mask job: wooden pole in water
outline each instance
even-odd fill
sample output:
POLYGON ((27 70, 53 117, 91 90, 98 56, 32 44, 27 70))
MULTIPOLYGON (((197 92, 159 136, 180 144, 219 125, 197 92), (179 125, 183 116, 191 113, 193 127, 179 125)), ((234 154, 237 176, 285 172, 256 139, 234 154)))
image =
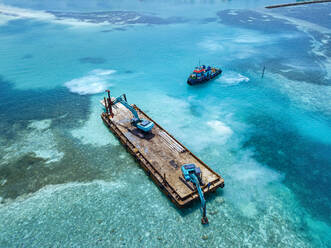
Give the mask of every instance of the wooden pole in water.
POLYGON ((265 71, 265 67, 264 65, 261 78, 265 77, 264 76, 265 71))

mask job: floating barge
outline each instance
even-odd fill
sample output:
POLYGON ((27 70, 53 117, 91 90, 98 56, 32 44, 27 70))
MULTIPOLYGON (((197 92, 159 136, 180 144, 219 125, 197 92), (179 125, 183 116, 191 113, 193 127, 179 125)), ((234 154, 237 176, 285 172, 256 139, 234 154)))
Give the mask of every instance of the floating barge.
POLYGON ((183 145, 139 108, 135 105, 131 105, 137 112, 140 118, 153 122, 154 126, 151 132, 143 132, 131 124, 132 115, 129 109, 121 104, 112 105, 110 112, 107 103, 111 101, 105 98, 101 102, 105 107, 106 111, 100 115, 105 124, 139 163, 145 171, 152 179, 156 184, 178 207, 182 207, 186 206, 194 200, 199 199, 199 195, 195 185, 190 182, 186 181, 183 177, 181 170, 181 165, 192 163, 201 168, 202 180, 203 184, 201 188, 204 194, 215 191, 218 187, 224 188, 224 179, 215 172, 183 145))

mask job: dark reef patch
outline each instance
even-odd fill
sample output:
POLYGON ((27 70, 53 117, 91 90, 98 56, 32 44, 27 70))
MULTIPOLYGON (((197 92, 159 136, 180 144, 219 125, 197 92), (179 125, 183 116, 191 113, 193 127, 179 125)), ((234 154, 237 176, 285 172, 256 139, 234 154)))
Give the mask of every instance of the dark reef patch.
POLYGON ((11 35, 20 35, 29 32, 34 29, 39 29, 45 26, 50 25, 46 22, 44 22, 26 18, 22 19, 16 19, 9 21, 6 25, 2 25, 0 29, 0 34, 11 35))
POLYGON ((299 6, 283 8, 274 9, 270 10, 272 12, 300 19, 323 26, 327 28, 330 28, 331 24, 330 19, 330 15, 331 3, 319 3, 321 4, 317 4, 308 6, 299 6))
POLYGON ((125 28, 117 27, 118 28, 114 28, 114 30, 119 31, 125 31, 126 29, 125 28))
POLYGON ((218 19, 216 18, 203 18, 205 19, 201 19, 200 22, 200 23, 205 24, 207 24, 213 22, 217 22, 218 19))
POLYGON ((219 22, 226 25, 239 26, 237 27, 252 29, 261 31, 265 33, 279 33, 281 29, 289 32, 293 31, 297 31, 295 26, 287 23, 270 15, 264 14, 251 10, 223 10, 216 13, 219 18, 219 22))
MULTIPOLYGON (((97 147, 82 144, 79 140, 71 135, 70 129, 83 126, 90 114, 90 101, 89 96, 82 96, 70 93, 67 89, 62 87, 51 90, 20 90, 14 89, 12 84, 0 77, 0 126, 1 130, 0 141, 0 157, 5 156, 7 158, 0 161, 0 194, 5 202, 9 199, 14 199, 22 195, 35 192, 47 185, 74 182, 87 182, 95 180, 104 180, 109 181, 115 178, 125 170, 130 170, 131 166, 135 164, 131 158, 125 159, 117 155, 125 153, 125 149, 119 145, 97 147), (30 130, 28 126, 32 120, 52 119, 51 127, 46 131, 52 134, 51 138, 56 150, 64 154, 60 161, 49 162, 45 159, 38 157, 34 151, 10 155, 9 152, 15 152, 13 147, 19 147, 21 143, 28 146, 30 130), (124 163, 125 166, 117 166, 124 163), (6 151, 7 147, 11 148, 6 151)), ((35 144, 30 145, 39 148, 42 144, 35 144)), ((37 139, 30 142, 36 142, 37 139)))
POLYGON ((107 60, 105 58, 99 57, 82 57, 84 58, 80 58, 79 61, 82 63, 97 64, 102 64, 106 62, 107 60))
POLYGON ((29 59, 33 58, 33 55, 31 54, 27 54, 23 56, 22 55, 22 59, 29 59))
POLYGON ((13 88, 13 84, 4 80, 0 75, 0 122, 5 122, 11 126, 18 122, 22 122, 30 120, 57 119, 58 117, 63 116, 61 121, 72 127, 77 126, 77 120, 86 120, 88 116, 90 103, 89 96, 84 96, 70 93, 66 88, 60 87, 50 90, 42 90, 38 89, 28 90, 18 90, 13 88))
POLYGON ((113 30, 111 29, 106 29, 108 30, 103 30, 100 32, 105 33, 113 32, 113 30))
POLYGON ((244 143, 243 148, 254 149, 254 158, 258 161, 284 173, 285 177, 284 183, 292 189, 306 208, 312 215, 331 224, 331 219, 329 214, 331 211, 331 207, 329 203, 331 200, 330 181, 331 175, 331 166, 329 157, 331 150, 331 145, 320 143, 302 136, 293 128, 270 116, 264 116, 260 114, 252 114, 248 117, 247 122, 254 126, 254 130, 251 134, 250 138, 244 143))
POLYGON ((62 184, 72 182, 89 182, 95 180, 103 180, 108 181, 115 180, 117 174, 124 170, 128 170, 131 166, 119 167, 115 165, 126 163, 134 164, 132 159, 126 161, 118 157, 118 154, 124 151, 123 146, 116 146, 111 149, 107 146, 102 148, 94 149, 80 143, 76 143, 74 139, 68 139, 68 137, 64 137, 63 141, 59 145, 65 154, 61 161, 48 164, 46 160, 36 157, 34 153, 25 154, 13 161, 3 163, 0 167, 0 182, 4 182, 0 187, 0 194, 6 202, 9 199, 14 199, 22 195, 33 193, 47 185, 56 184, 62 184), (117 168, 112 168, 113 164, 117 168))

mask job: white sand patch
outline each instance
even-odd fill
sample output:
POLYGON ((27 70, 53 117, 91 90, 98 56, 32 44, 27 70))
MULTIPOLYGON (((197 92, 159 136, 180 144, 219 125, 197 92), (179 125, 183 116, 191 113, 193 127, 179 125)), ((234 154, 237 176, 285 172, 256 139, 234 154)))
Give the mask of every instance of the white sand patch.
POLYGON ((109 25, 109 23, 108 22, 100 23, 96 23, 79 20, 71 18, 63 18, 59 19, 54 15, 50 13, 44 11, 28 9, 10 6, 8 5, 0 4, 0 25, 6 24, 9 21, 15 19, 33 19, 41 21, 46 21, 59 24, 72 26, 75 27, 85 27, 94 26, 109 25))
POLYGON ((283 38, 283 36, 280 37, 271 35, 262 34, 262 33, 250 30, 249 31, 237 29, 234 29, 233 33, 228 33, 221 36, 216 35, 206 36, 201 39, 197 44, 200 48, 209 52, 213 53, 218 52, 223 54, 227 54, 231 55, 231 58, 244 59, 261 52, 260 46, 263 46, 267 44, 271 44, 275 43, 279 39, 283 38))
POLYGON ((42 20, 50 20, 55 19, 55 16, 49 13, 47 13, 43 11, 33 10, 14 7, 8 5, 0 4, 0 11, 2 15, 13 16, 13 17, 22 18, 28 18, 42 20))
POLYGON ((267 198, 271 196, 267 187, 273 184, 280 184, 284 177, 283 175, 267 167, 256 162, 252 157, 252 153, 248 151, 243 151, 242 154, 239 154, 239 161, 234 164, 231 168, 231 174, 228 183, 231 187, 228 188, 226 192, 226 197, 235 205, 242 211, 242 214, 248 217, 252 217, 258 213, 257 206, 257 202, 263 202, 267 198))
POLYGON ((247 203, 249 204, 245 203, 241 205, 240 204, 240 208, 244 215, 248 217, 253 217, 258 214, 258 211, 256 207, 256 204, 252 202, 247 203))
POLYGON ((233 41, 237 43, 250 43, 254 44, 263 43, 270 43, 270 41, 275 41, 272 38, 265 35, 260 35, 244 34, 240 34, 234 38, 233 41))
POLYGON ((281 75, 275 74, 268 74, 272 76, 274 82, 277 82, 275 86, 283 93, 287 95, 297 104, 304 109, 315 111, 323 112, 327 115, 331 115, 331 107, 330 103, 331 95, 331 87, 326 85, 319 85, 315 84, 307 83, 303 81, 298 81, 290 80, 281 75))
POLYGON ((228 15, 232 15, 235 16, 239 14, 235 11, 234 10, 230 10, 228 13, 228 15))
POLYGON ((315 39, 313 35, 308 34, 311 39, 311 45, 312 49, 311 52, 320 58, 317 62, 325 71, 326 73, 326 79, 329 80, 331 79, 331 58, 326 55, 328 51, 327 52, 327 48, 324 48, 325 43, 323 43, 323 39, 321 42, 316 39, 315 39))
POLYGON ((100 116, 103 111, 101 104, 99 102, 103 97, 92 97, 91 112, 89 118, 81 128, 75 129, 71 131, 72 136, 80 140, 84 145, 90 144, 96 146, 104 146, 110 144, 116 145, 118 142, 117 140, 105 126, 100 116))
POLYGON ((226 139, 232 135, 233 133, 232 129, 224 124, 223 122, 217 120, 207 121, 207 125, 212 128, 215 133, 223 138, 227 138, 226 139))
POLYGON ((81 95, 91 94, 95 94, 103 92, 111 86, 112 85, 108 82, 111 77, 109 76, 117 71, 113 70, 110 70, 97 69, 90 71, 86 76, 79 78, 77 78, 69 81, 64 84, 71 92, 80 94, 81 95))
POLYGON ((12 15, 8 15, 0 13, 0 26, 3 25, 7 24, 8 22, 16 19, 18 19, 20 18, 12 15))
POLYGON ((32 121, 28 126, 28 128, 39 130, 44 130, 49 128, 52 122, 52 120, 48 119, 44 120, 36 121, 32 121))
POLYGON ((199 45, 203 48, 210 51, 220 51, 224 50, 224 46, 219 42, 216 40, 208 39, 203 41, 198 44, 199 45))
MULTIPOLYGON (((1 179, 0 182, 0 186, 4 186, 7 182, 7 179, 3 178, 5 179, 1 179)), ((0 199, 0 201, 1 201, 1 200, 0 199)))

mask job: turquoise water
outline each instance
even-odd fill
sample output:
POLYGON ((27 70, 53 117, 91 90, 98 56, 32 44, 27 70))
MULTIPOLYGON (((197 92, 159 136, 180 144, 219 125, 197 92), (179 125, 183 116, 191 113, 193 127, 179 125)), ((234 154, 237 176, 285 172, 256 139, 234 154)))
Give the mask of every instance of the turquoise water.
POLYGON ((331 165, 331 50, 330 3, 283 9, 267 10, 263 8, 269 1, 226 2, 220 1, 145 1, 124 1, 114 4, 107 1, 42 1, 1 1, 0 8, 0 195, 0 247, 198 247, 331 247, 330 191, 331 165), (138 105, 216 171, 224 177, 226 186, 207 198, 207 212, 210 223, 207 227, 200 224, 199 202, 187 209, 179 210, 166 198, 101 122, 99 101, 108 87, 114 97, 126 92, 129 102, 138 105), (221 66, 224 72, 221 77, 204 85, 189 88, 185 79, 200 59, 203 63, 221 66), (261 75, 264 65, 266 69, 263 80, 261 75))

